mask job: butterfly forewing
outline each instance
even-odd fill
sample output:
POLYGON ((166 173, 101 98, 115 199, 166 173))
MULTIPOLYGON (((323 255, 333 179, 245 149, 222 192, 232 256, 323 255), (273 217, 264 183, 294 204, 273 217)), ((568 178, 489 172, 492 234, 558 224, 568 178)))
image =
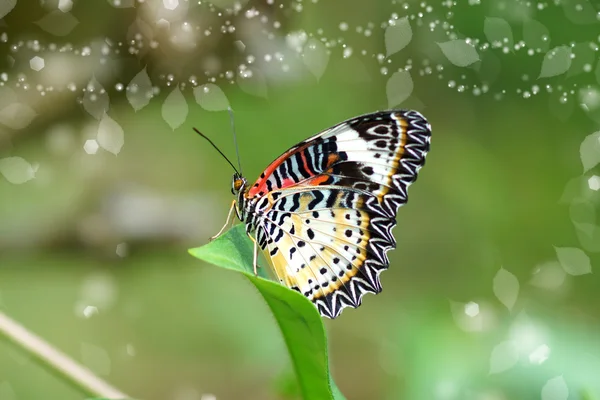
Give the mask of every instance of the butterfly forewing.
POLYGON ((392 233, 398 208, 407 201, 407 187, 416 180, 419 169, 423 166, 430 141, 430 126, 420 113, 412 111, 384 111, 355 118, 339 124, 293 147, 272 163, 246 194, 247 232, 255 232, 257 241, 281 282, 304 295, 314 303, 322 315, 331 318, 337 317, 345 307, 358 307, 365 293, 377 293, 382 290, 378 275, 390 264, 386 253, 397 245, 392 233))

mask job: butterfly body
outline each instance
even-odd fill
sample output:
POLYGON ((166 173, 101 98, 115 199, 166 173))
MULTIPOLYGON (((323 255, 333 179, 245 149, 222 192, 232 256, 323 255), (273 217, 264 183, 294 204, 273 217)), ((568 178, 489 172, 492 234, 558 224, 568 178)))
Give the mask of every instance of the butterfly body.
POLYGON ((390 265, 387 252, 397 246, 392 230, 396 224, 396 214, 399 207, 407 202, 407 187, 415 181, 429 148, 431 129, 424 117, 416 111, 393 110, 368 114, 345 121, 296 145, 272 162, 251 187, 240 174, 234 175, 232 191, 237 197, 234 205, 238 218, 246 224, 246 232, 263 252, 281 283, 301 293, 313 302, 321 314, 329 318, 336 318, 345 307, 359 307, 364 293, 379 293, 381 289, 379 274, 390 265))

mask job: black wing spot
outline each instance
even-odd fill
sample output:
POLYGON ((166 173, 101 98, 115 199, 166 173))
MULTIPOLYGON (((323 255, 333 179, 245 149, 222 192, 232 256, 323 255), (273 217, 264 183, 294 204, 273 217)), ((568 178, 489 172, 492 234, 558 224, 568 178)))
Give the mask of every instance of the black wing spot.
POLYGON ((305 242, 303 241, 298 241, 297 246, 299 247, 303 247, 305 246, 305 242))
POLYGON ((384 148, 387 147, 387 143, 386 140, 379 140, 374 143, 376 147, 380 148, 384 148))
POLYGON ((315 191, 314 193, 313 191, 313 200, 311 200, 307 207, 309 208, 307 209, 312 209, 317 208, 318 204, 324 199, 324 194, 319 191, 315 191))
POLYGON ((350 214, 346 214, 345 217, 347 220, 350 220, 351 217, 350 214))
POLYGON ((338 275, 340 278, 344 276, 346 274, 342 271, 341 270, 338 274, 338 275))
POLYGON ((313 261, 316 257, 316 255, 312 255, 309 259, 309 261, 313 261))
POLYGON ((373 175, 374 171, 372 167, 371 166, 367 166, 362 168, 362 172, 367 175, 373 175))
POLYGON ((373 129, 375 133, 383 135, 384 134, 388 134, 389 132, 389 127, 382 125, 380 125, 373 129))
POLYGON ((314 239, 315 235, 313 230, 312 229, 308 229, 307 231, 307 235, 311 240, 314 239))
POLYGON ((339 258, 335 257, 333 260, 333 262, 334 264, 338 264, 340 260, 339 258))
POLYGON ((319 213, 317 211, 313 211, 312 215, 314 219, 315 218, 319 218, 319 213))
POLYGON ((352 235, 352 231, 349 229, 345 231, 345 235, 348 237, 351 237, 352 235))
POLYGON ((328 198, 327 197, 326 206, 327 208, 331 208, 335 205, 337 198, 337 194, 335 191, 331 191, 328 198))
POLYGON ((324 268, 322 268, 318 271, 323 275, 325 275, 327 273, 327 269, 323 267, 324 268))
POLYGON ((279 241, 283 236, 283 230, 281 229, 279 229, 278 233, 275 238, 275 242, 279 242, 279 241))

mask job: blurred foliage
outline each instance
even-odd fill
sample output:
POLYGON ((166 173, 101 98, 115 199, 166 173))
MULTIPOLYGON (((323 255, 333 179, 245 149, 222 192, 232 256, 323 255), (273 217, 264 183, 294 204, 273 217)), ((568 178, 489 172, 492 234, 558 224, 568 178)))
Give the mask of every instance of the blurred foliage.
MULTIPOLYGON (((383 292, 333 321, 324 321, 329 337, 330 365, 334 377, 347 399, 567 399, 600 399, 599 295, 597 274, 583 273, 598 266, 600 223, 597 219, 600 191, 592 189, 600 152, 590 135, 598 131, 600 70, 598 59, 598 5, 589 1, 531 2, 510 1, 428 2, 328 2, 213 2, 119 0, 89 2, 49 1, 19 2, 0 22, 0 83, 0 160, 20 156, 32 169, 13 171, 12 180, 36 176, 22 185, 0 176, 0 308, 122 390, 138 398, 183 400, 295 398, 288 386, 291 362, 271 311, 247 279, 191 258, 185 249, 203 244, 222 226, 230 203, 230 171, 224 161, 191 130, 194 126, 209 136, 230 156, 234 155, 228 114, 199 105, 192 87, 209 83, 219 86, 233 109, 244 171, 250 181, 292 144, 347 118, 389 107, 387 83, 398 69, 409 70, 414 86, 400 106, 421 110, 433 126, 432 150, 406 205, 399 211, 398 249, 390 253, 391 268, 382 275, 383 292), (100 147, 93 156, 83 149, 87 141, 97 139, 100 121, 85 108, 86 88, 94 76, 110 100, 107 115, 121 127, 125 141, 117 156, 100 147), (549 31, 548 48, 528 54, 528 47, 503 51, 504 44, 482 50, 487 18, 500 18, 509 24, 515 45, 537 21, 549 31), (386 58, 385 31, 394 12, 399 19, 411 15, 412 39, 405 48, 386 58), (466 39, 477 42, 479 61, 462 68, 451 63, 437 43, 466 39), (156 91, 146 107, 134 112, 127 85, 144 67, 156 91), (550 50, 568 45, 576 56, 561 75, 537 79, 550 50), (79 22, 63 37, 43 29, 37 22, 61 7, 79 22), (335 43, 316 59, 288 48, 297 33, 335 43), (181 126, 171 129, 184 107, 163 108, 178 82, 188 111, 181 126), (495 288, 494 279, 502 267, 519 283, 495 288), (36 113, 28 123, 26 107, 16 117, 5 110, 13 104, 24 104, 36 113), (239 68, 242 63, 264 78, 243 82, 239 68), (577 248, 584 256, 561 260, 557 252, 577 248), (39 54, 47 61, 41 71, 31 69, 31 58, 39 54), (275 55, 279 50, 290 65, 287 74, 275 55), (192 25, 193 39, 186 39, 185 21, 192 25), (513 307, 506 308, 506 297, 517 296, 513 307), (65 50, 48 51, 52 43, 65 50), (47 50, 36 50, 35 39, 47 50)), ((45 398, 82 399, 79 393, 5 343, 0 342, 0 398, 4 400, 45 398)), ((90 109, 104 112, 95 101, 90 109)))

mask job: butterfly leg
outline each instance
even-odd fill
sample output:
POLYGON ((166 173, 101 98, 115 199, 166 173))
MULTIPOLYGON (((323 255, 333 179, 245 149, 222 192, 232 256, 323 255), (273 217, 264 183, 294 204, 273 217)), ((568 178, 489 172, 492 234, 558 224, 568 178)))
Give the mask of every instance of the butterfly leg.
POLYGON ((232 214, 236 204, 236 200, 233 200, 230 208, 228 214, 226 222, 218 233, 210 238, 210 242, 211 241, 219 237, 224 231, 227 227, 230 221, 232 221, 232 214))
POLYGON ((258 274, 257 270, 258 266, 257 262, 258 250, 258 245, 256 241, 253 237, 249 235, 249 237, 253 242, 254 246, 253 247, 253 268, 255 276, 259 275, 258 274))

